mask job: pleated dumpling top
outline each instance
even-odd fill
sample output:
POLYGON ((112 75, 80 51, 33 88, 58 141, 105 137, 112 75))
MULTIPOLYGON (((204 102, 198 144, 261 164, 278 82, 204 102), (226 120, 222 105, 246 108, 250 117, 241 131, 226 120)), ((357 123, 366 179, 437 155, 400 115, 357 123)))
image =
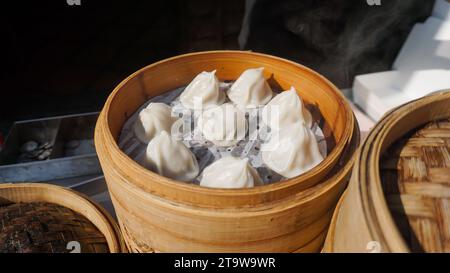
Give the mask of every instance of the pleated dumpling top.
POLYGON ((144 163, 145 166, 151 170, 163 176, 181 181, 192 181, 199 173, 199 168, 198 163, 194 155, 182 142, 172 138, 166 131, 162 131, 159 135, 155 136, 149 143, 147 147, 144 163))
POLYGON ((151 139, 162 131, 171 132, 171 128, 177 118, 171 116, 171 107, 163 103, 151 103, 140 112, 136 120, 133 125, 133 130, 135 135, 137 139, 144 143, 148 143, 151 139))
POLYGON ((262 160, 269 168, 285 177, 290 178, 297 176, 308 171, 317 165, 324 159, 320 152, 318 143, 311 129, 301 122, 300 121, 278 131, 272 132, 270 140, 261 146, 262 156, 262 160))
POLYGON ((277 130, 284 128, 294 123, 299 122, 304 122, 310 129, 312 125, 312 117, 310 113, 306 108, 302 100, 293 86, 290 90, 284 91, 277 95, 263 108, 262 115, 262 122, 272 129, 277 130))
POLYGON ((247 158, 240 159, 230 156, 228 157, 224 157, 213 163, 204 169, 202 178, 200 184, 201 186, 215 188, 247 188, 263 184, 257 172, 249 163, 247 158))
POLYGON ((224 101, 226 96, 224 92, 220 91, 219 85, 219 81, 215 74, 217 70, 210 72, 202 72, 195 77, 192 81, 185 89, 180 96, 180 101, 184 107, 193 110, 207 109, 216 106, 221 105, 224 101))
POLYGON ((240 76, 233 84, 228 92, 229 99, 237 105, 244 108, 253 108, 258 107, 264 105, 269 102, 273 95, 272 89, 267 82, 263 75, 264 68, 260 68, 248 69, 243 72, 240 76))

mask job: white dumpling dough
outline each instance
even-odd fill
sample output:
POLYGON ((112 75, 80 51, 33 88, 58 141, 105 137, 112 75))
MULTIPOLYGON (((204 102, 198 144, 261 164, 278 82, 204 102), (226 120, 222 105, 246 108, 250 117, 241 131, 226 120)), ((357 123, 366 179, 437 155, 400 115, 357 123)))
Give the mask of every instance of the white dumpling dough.
POLYGON ((151 103, 140 112, 136 120, 133 125, 133 130, 135 135, 140 141, 144 143, 148 143, 151 139, 162 131, 171 132, 171 128, 173 124, 178 118, 171 116, 171 107, 163 103, 151 103))
POLYGON ((231 157, 224 157, 213 163, 204 169, 200 185, 205 187, 218 188, 248 188, 263 184, 257 172, 248 162, 248 158, 241 159, 229 156, 231 157))
POLYGON ((262 122, 272 129, 277 130, 284 128, 294 123, 299 122, 304 122, 310 129, 312 125, 312 117, 309 111, 305 107, 303 102, 297 93, 294 87, 291 87, 291 89, 287 91, 284 91, 277 95, 263 108, 262 113, 262 122))
POLYGON ((241 140, 245 138, 247 127, 247 122, 245 117, 245 113, 241 111, 231 103, 224 103, 226 104, 204 111, 198 120, 198 127, 206 139, 212 142, 217 146, 226 147, 234 145, 241 140))
POLYGON ((240 76, 233 84, 228 92, 228 96, 232 102, 242 107, 248 108, 252 108, 264 105, 269 102, 273 95, 272 90, 263 76, 263 72, 264 68, 262 67, 260 68, 248 69, 243 72, 240 76))
POLYGON ((163 176, 180 181, 192 181, 199 173, 199 168, 198 163, 193 153, 180 141, 173 139, 166 131, 162 131, 159 135, 155 136, 148 144, 144 161, 144 165, 151 170, 163 176))
POLYGON ((185 89, 180 96, 180 101, 184 107, 193 110, 207 109, 214 106, 217 106, 223 103, 226 97, 224 92, 220 90, 219 86, 219 82, 215 74, 217 70, 210 72, 202 72, 196 76, 193 80, 185 89))
POLYGON ((271 139, 266 143, 261 146, 262 158, 263 161, 269 168, 285 177, 290 178, 294 177, 306 172, 316 166, 324 159, 320 151, 317 141, 311 129, 301 122, 300 121, 278 131, 273 131, 271 135, 271 139))

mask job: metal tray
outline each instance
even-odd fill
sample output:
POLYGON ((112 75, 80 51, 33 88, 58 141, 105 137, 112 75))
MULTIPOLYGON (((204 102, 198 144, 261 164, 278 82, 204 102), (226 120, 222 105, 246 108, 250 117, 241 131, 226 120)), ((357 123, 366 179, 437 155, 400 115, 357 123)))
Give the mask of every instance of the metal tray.
POLYGON ((8 182, 12 183, 17 182, 34 182, 45 181, 90 175, 102 175, 102 173, 93 142, 95 125, 99 112, 55 117, 22 121, 14 123, 6 139, 3 150, 0 153, 0 183, 8 182), (34 141, 39 144, 47 143, 51 150, 49 150, 49 155, 46 160, 26 159, 30 162, 20 162, 24 158, 21 149, 22 145, 29 141, 34 141))

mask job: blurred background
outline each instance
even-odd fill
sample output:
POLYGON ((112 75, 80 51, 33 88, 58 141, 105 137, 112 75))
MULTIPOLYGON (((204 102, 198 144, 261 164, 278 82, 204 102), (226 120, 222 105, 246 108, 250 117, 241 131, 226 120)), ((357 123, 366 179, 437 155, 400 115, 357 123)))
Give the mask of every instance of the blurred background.
POLYGON ((0 27, 3 49, 0 54, 2 62, 0 109, 0 130, 5 136, 13 120, 18 120, 100 110, 106 98, 115 86, 128 75, 146 65, 171 56, 189 52, 220 49, 240 49, 266 53, 290 59, 315 69, 341 88, 351 87, 355 75, 389 70, 394 60, 415 23, 422 22, 430 15, 434 0, 383 0, 379 6, 375 0, 222 0, 106 1, 80 0, 80 6, 74 0, 53 1, 17 1, 13 4, 2 4, 0 27))

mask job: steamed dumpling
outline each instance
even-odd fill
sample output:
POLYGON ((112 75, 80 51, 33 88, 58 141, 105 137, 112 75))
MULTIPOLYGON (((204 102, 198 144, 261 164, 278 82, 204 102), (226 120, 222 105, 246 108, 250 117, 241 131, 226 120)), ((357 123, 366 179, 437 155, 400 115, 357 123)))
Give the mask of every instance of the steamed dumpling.
POLYGON ((264 68, 260 68, 250 69, 245 70, 240 76, 233 84, 228 92, 228 96, 232 102, 240 106, 247 108, 252 108, 264 105, 269 102, 272 97, 273 93, 270 87, 263 76, 263 72, 264 68))
POLYGON ((171 107, 163 103, 151 103, 139 113, 138 117, 134 123, 133 128, 134 133, 136 137, 143 143, 147 143, 156 135, 163 131, 171 132, 171 128, 173 124, 177 119, 177 118, 171 116, 171 107))
POLYGON ((205 109, 222 104, 225 99, 225 93, 219 90, 219 81, 215 75, 216 71, 215 70, 211 72, 202 72, 196 76, 192 82, 187 86, 180 96, 180 100, 183 106, 189 109, 194 110, 205 109))
POLYGON ((245 137, 247 127, 246 122, 245 113, 236 108, 233 104, 227 103, 220 106, 204 111, 198 121, 198 127, 201 131, 204 137, 218 146, 225 147, 234 145, 245 137))
POLYGON ((262 182, 257 172, 248 162, 248 158, 241 159, 229 156, 231 157, 224 157, 213 163, 204 169, 202 178, 200 184, 201 186, 215 188, 246 188, 253 187, 257 185, 262 185, 262 182))
POLYGON ((274 97, 263 109, 262 114, 262 122, 272 129, 277 130, 284 128, 294 123, 299 122, 304 122, 310 129, 312 125, 312 118, 310 113, 305 107, 302 100, 298 95, 294 87, 291 87, 291 89, 287 91, 282 92, 274 97))
POLYGON ((194 155, 183 143, 172 138, 166 131, 162 131, 159 135, 155 136, 149 143, 147 147, 144 163, 145 166, 151 170, 163 176, 181 181, 190 181, 197 177, 199 170, 198 163, 194 155))
POLYGON ((297 176, 311 169, 320 163, 323 159, 323 157, 319 150, 318 144, 312 131, 301 122, 297 122, 289 126, 278 131, 273 132, 269 141, 261 146, 262 156, 262 160, 269 168, 285 177, 290 178, 297 176))

